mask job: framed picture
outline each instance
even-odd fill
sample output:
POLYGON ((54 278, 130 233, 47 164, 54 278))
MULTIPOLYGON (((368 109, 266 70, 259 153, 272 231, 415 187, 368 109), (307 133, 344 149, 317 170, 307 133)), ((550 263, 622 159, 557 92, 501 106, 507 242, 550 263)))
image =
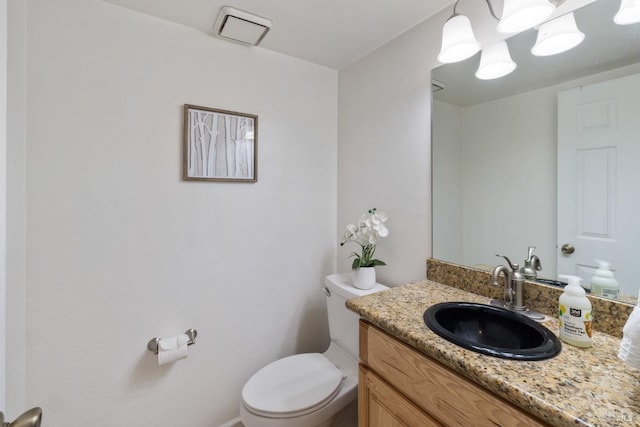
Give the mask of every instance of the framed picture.
POLYGON ((254 115, 184 104, 184 179, 200 181, 257 182, 257 162, 258 116, 254 115))

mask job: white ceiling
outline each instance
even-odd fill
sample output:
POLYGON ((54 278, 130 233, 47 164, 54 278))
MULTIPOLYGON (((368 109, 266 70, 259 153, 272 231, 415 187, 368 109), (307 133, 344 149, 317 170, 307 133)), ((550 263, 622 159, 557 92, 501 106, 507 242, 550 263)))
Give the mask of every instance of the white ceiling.
POLYGON ((281 53, 338 70, 345 68, 370 52, 452 4, 455 0, 223 0, 104 0, 111 3, 163 19, 191 27, 209 34, 214 37, 212 28, 221 6, 230 6, 273 20, 273 26, 259 47, 281 53))

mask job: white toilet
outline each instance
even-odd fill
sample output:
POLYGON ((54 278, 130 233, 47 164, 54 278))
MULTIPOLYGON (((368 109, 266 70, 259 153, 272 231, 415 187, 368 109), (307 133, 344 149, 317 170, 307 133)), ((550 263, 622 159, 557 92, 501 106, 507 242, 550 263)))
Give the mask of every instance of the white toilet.
POLYGON ((358 334, 358 315, 346 308, 345 304, 346 300, 380 291, 389 288, 380 284, 369 290, 356 289, 352 284, 350 273, 329 275, 325 279, 330 336, 331 341, 328 349, 323 353, 309 353, 290 356, 276 361, 262 368, 251 377, 243 388, 240 415, 241 420, 246 427, 326 427, 330 426, 336 414, 357 398, 358 334))

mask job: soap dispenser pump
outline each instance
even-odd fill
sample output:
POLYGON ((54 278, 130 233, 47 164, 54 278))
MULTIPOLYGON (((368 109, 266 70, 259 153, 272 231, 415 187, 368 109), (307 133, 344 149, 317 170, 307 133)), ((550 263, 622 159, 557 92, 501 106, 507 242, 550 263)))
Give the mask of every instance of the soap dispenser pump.
POLYGON ((586 292, 581 285, 581 277, 570 275, 559 275, 559 278, 563 278, 567 279, 568 283, 559 299, 559 338, 566 343, 579 347, 592 347, 592 306, 590 301, 586 296, 586 292))

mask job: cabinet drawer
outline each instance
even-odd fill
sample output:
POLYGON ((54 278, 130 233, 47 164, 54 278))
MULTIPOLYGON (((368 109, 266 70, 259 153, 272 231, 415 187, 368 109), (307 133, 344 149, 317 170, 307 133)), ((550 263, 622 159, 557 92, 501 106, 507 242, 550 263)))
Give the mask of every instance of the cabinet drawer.
POLYGON ((387 382, 444 425, 541 426, 546 425, 510 403, 486 390, 379 329, 361 320, 360 325, 360 356, 363 362, 387 382))

